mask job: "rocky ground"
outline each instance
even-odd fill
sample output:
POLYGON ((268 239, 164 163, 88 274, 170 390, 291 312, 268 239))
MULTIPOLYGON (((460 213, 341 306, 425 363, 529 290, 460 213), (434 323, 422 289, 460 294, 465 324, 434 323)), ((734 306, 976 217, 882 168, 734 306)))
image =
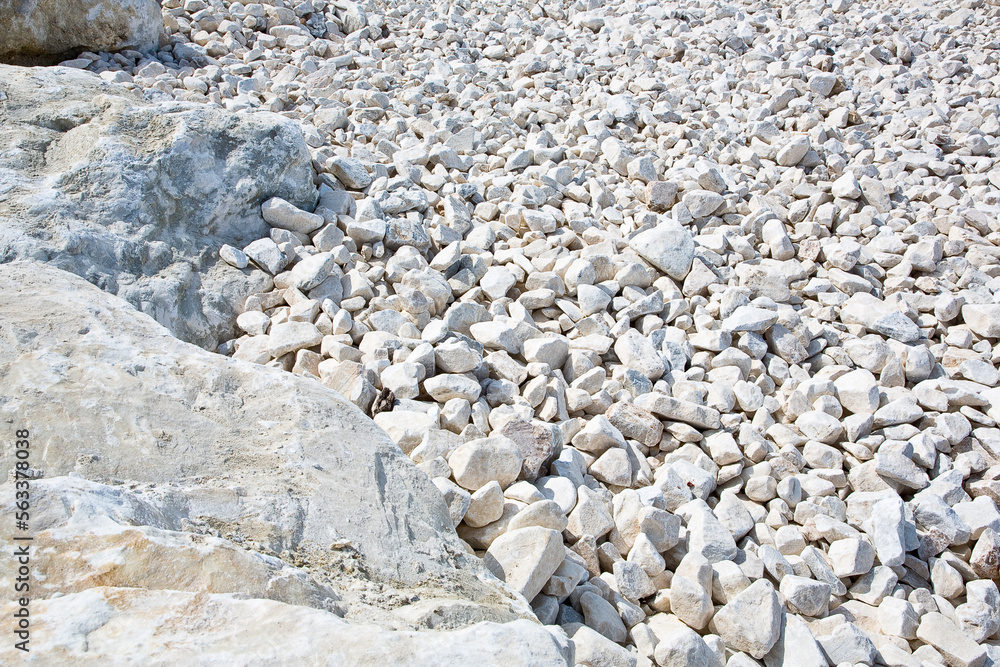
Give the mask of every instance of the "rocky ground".
MULTIPOLYGON (((263 200, 232 229, 211 228, 211 255, 187 251, 225 279, 239 299, 198 317, 156 310, 156 288, 113 290, 193 342, 232 357, 319 380, 365 411, 437 486, 465 549, 529 603, 551 643, 569 636, 577 665, 744 666, 858 665, 979 667, 1000 661, 1000 297, 1000 8, 995 3, 697 2, 312 2, 255 4, 164 0, 165 33, 156 52, 86 53, 62 65, 93 72, 140 105, 221 113, 301 126, 316 178, 292 197, 266 183, 302 172, 286 169, 241 199, 263 200)), ((238 172, 213 186, 220 196, 242 181, 238 172)), ((118 257, 102 275, 128 276, 128 264, 118 257)), ((68 269, 91 279, 91 266, 76 259, 68 269)), ((47 192, 41 167, 34 196, 47 192)))

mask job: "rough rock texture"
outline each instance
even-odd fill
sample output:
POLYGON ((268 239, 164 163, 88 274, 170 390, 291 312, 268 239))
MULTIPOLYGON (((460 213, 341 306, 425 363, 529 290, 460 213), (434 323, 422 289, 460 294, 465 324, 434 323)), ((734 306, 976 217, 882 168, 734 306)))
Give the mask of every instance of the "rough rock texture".
MULTIPOLYGON (((144 550, 193 555, 198 540, 181 531, 205 532, 231 540, 229 544, 202 544, 200 548, 217 556, 191 560, 203 573, 184 575, 207 582, 228 560, 241 562, 245 572, 255 571, 260 589, 268 589, 268 579, 293 577, 300 592, 267 596, 299 602, 324 597, 315 591, 329 585, 350 604, 349 615, 409 627, 456 627, 478 620, 510 620, 527 613, 526 608, 461 547, 438 490, 373 423, 335 392, 314 381, 218 356, 176 340, 149 318, 75 276, 38 263, 19 262, 0 266, 0 369, 3 419, 31 425, 33 448, 32 467, 49 479, 72 473, 105 485, 130 480, 149 498, 144 506, 106 490, 76 502, 69 483, 54 486, 48 517, 38 517, 37 529, 63 524, 53 504, 88 506, 79 515, 88 532, 99 532, 80 553, 101 553, 102 544, 131 543, 129 558, 142 559, 144 550), (304 566, 319 584, 251 555, 224 556, 234 543, 304 566), (129 524, 148 528, 124 530, 129 524), (100 516, 118 517, 112 524, 100 516)), ((38 546, 73 543, 73 521, 69 527, 51 531, 38 546)), ((52 573, 69 593, 84 587, 84 574, 52 573)), ((3 469, 13 468, 13 442, 4 443, 3 469)), ((125 585, 129 578, 116 569, 105 581, 125 585)), ((128 585, 159 585, 154 572, 128 585)), ((216 586, 192 585, 194 589, 231 592, 225 583, 216 586)), ((70 557, 53 553, 48 561, 57 565, 70 557)), ((9 483, 2 489, 9 500, 14 490, 9 483)))
MULTIPOLYGON (((485 623, 452 632, 396 632, 370 625, 349 624, 329 612, 259 599, 246 600, 230 595, 101 587, 55 599, 40 601, 32 605, 36 642, 32 644, 32 656, 39 655, 50 664, 98 665, 153 664, 317 664, 340 665, 526 665, 541 667, 567 664, 567 643, 527 619, 508 624, 485 623)), ((7 642, 0 650, 0 660, 5 662, 23 659, 7 642)), ((13 612, 13 604, 4 602, 0 607, 5 616, 13 612)))
POLYGON ((147 50, 156 46, 163 26, 159 3, 154 0, 87 0, 68 2, 57 0, 2 0, 0 6, 0 62, 19 64, 53 64, 84 51, 117 51, 125 49, 147 50))
POLYGON ((273 114, 239 115, 190 103, 165 102, 152 105, 121 86, 106 83, 93 74, 66 68, 20 68, 0 66, 0 146, 11 147, 0 152, 0 262, 29 258, 46 262, 81 276, 109 292, 116 294, 169 328, 175 336, 212 350, 235 331, 235 318, 247 295, 270 288, 271 278, 260 270, 238 270, 219 260, 218 249, 225 243, 240 247, 268 233, 260 211, 261 203, 276 195, 305 208, 316 204, 310 155, 296 124, 273 114))
MULTIPOLYGON (((309 574, 274 557, 244 549, 234 542, 201 531, 187 516, 189 506, 181 496, 145 494, 64 475, 32 482, 33 570, 45 575, 33 584, 36 597, 45 599, 56 593, 68 594, 102 586, 179 590, 210 593, 237 593, 344 613, 339 596, 327 586, 317 583, 309 574)), ((6 510, 15 512, 10 483, 0 490, 6 510)), ((0 580, 13 591, 15 571, 13 567, 0 574, 0 580)))
MULTIPOLYGON (((284 2, 257 3, 162 0, 166 37, 154 54, 83 54, 66 64, 162 97, 242 111, 274 111, 301 124, 321 188, 316 208, 272 198, 262 205, 268 235, 217 252, 232 267, 261 266, 273 277, 273 288, 247 297, 237 323, 242 333, 218 347, 221 353, 323 381, 370 415, 437 486, 466 545, 527 598, 541 623, 561 627, 585 667, 969 665, 1000 663, 1000 509, 1000 88, 997 2, 808 0, 633 2, 628 1, 284 2)), ((302 564, 290 557, 285 565, 241 562, 260 594, 353 613, 357 599, 274 589, 302 564)), ((177 583, 227 593, 225 577, 208 577, 229 546, 213 542, 201 568, 177 583)), ((161 536, 183 564, 187 541, 161 536)), ((131 538, 130 528, 108 527, 108 540, 131 538)), ((399 613, 435 616, 413 603, 399 613)))

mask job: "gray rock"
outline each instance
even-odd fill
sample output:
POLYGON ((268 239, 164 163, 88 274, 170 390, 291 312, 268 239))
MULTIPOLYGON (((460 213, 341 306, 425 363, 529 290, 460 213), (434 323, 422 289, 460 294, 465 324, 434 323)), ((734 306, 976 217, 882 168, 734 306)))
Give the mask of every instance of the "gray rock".
POLYGON ((853 599, 858 600, 872 606, 877 606, 892 592, 898 581, 897 576, 890 567, 879 565, 857 579, 854 584, 849 590, 849 594, 853 599))
MULTIPOLYGON (((533 621, 519 620, 509 624, 486 623, 448 632, 411 632, 387 630, 376 625, 349 623, 331 612, 285 604, 271 600, 243 599, 233 595, 107 587, 96 588, 50 600, 39 600, 31 613, 40 626, 64 627, 79 622, 96 634, 114 627, 144 628, 146 640, 139 647, 132 636, 65 645, 32 637, 31 652, 44 660, 51 655, 75 663, 90 660, 113 665, 127 652, 129 659, 149 664, 159 661, 182 662, 192 655, 212 655, 229 664, 243 664, 258 661, 277 663, 285 661, 308 662, 319 655, 336 664, 365 664, 384 660, 400 665, 441 664, 476 664, 496 666, 522 664, 566 665, 570 651, 565 643, 533 621), (190 632, 190 623, 195 623, 201 632, 190 632), (252 634, 244 630, 253 625, 252 634)), ((13 645, 0 647, 0 656, 5 662, 15 660, 13 645)))
POLYGON ((711 564, 734 558, 738 550, 732 535, 707 508, 701 510, 695 509, 687 521, 689 551, 702 554, 711 564))
POLYGON ((300 349, 318 346, 322 341, 323 335, 315 325, 310 322, 304 322, 290 321, 275 325, 271 329, 269 337, 269 351, 272 357, 277 358, 300 349))
POLYGON ((248 261, 247 256, 242 251, 227 244, 224 244, 219 251, 220 256, 226 263, 235 268, 240 269, 246 268, 248 261))
POLYGON ((977 643, 981 643, 996 633, 1000 628, 1000 594, 994 581, 969 581, 966 586, 967 602, 955 608, 956 617, 963 632, 977 643))
POLYGON ((240 248, 267 235, 268 226, 261 216, 260 203, 277 196, 307 210, 316 203, 310 155, 297 123, 272 114, 239 115, 206 106, 143 102, 127 89, 107 83, 90 73, 66 68, 26 69, 0 66, 0 90, 6 95, 4 124, 0 124, 0 145, 24 145, 19 158, 0 157, 0 191, 7 193, 0 203, 0 224, 6 230, 0 243, 2 261, 36 257, 85 278, 153 317, 179 338, 214 351, 221 342, 236 337, 235 318, 247 295, 271 289, 270 279, 261 272, 242 272, 218 259, 218 248, 225 244, 240 248), (73 123, 63 123, 68 108, 73 110, 73 123), (45 148, 60 146, 63 152, 45 148))
POLYGON ((504 508, 504 500, 503 491, 498 482, 492 481, 471 494, 470 505, 464 517, 465 523, 474 528, 483 527, 501 518, 504 508))
POLYGON ((656 664, 662 667, 689 667, 693 665, 708 667, 721 667, 721 663, 702 638, 692 630, 675 621, 676 624, 667 631, 657 635, 658 641, 654 653, 656 664))
POLYGON ((764 656, 763 660, 766 667, 830 667, 820 646, 816 641, 807 624, 800 618, 793 614, 781 614, 779 637, 770 651, 764 656))
POLYGON ((649 411, 629 403, 619 402, 611 406, 606 413, 606 417, 615 428, 624 436, 630 439, 636 440, 648 446, 658 444, 662 435, 663 423, 649 411))
MULTIPOLYGON (((543 465, 558 452, 557 444, 552 431, 548 426, 537 423, 533 424, 519 419, 511 419, 501 429, 501 434, 516 444, 523 458, 522 464, 521 477, 529 481, 537 480, 543 465)), ((564 511, 568 513, 573 507, 569 507, 564 511)), ((575 502, 575 491, 573 497, 575 502)))
POLYGON ((837 75, 833 73, 816 73, 809 77, 809 87, 817 96, 825 98, 829 96, 833 89, 837 81, 837 75))
POLYGON ((658 392, 653 392, 639 396, 635 401, 635 405, 669 420, 681 421, 697 427, 709 429, 716 429, 721 427, 720 413, 715 409, 687 401, 670 397, 658 392))
POLYGON ((875 455, 875 468, 879 475, 886 479, 892 480, 903 487, 915 490, 920 490, 929 484, 928 474, 910 459, 898 452, 889 451, 885 453, 880 452, 875 455))
POLYGON ((115 0, 111 2, 87 0, 66 5, 51 0, 22 5, 5 5, 0 8, 0 25, 5 26, 0 38, 0 62, 22 65, 53 65, 78 55, 81 51, 100 52, 112 52, 127 49, 146 51, 155 48, 163 27, 160 5, 153 0, 115 0))
POLYGON ((580 596, 580 606, 584 616, 586 625, 610 640, 617 643, 623 643, 628 639, 627 631, 617 611, 612 605, 599 595, 589 591, 580 596))
POLYGON ((432 481, 438 488, 441 492, 449 511, 449 515, 452 521, 453 525, 457 526, 461 522, 469 508, 471 501, 471 494, 446 478, 442 477, 433 477, 432 481))
POLYGON ((839 577, 849 577, 867 573, 872 567, 875 556, 875 550, 868 542, 857 538, 847 538, 834 541, 830 546, 829 555, 834 573, 839 577))
POLYGON ((845 662, 873 664, 878 651, 868 636, 852 622, 846 622, 836 627, 832 634, 817 636, 816 639, 822 648, 831 665, 838 665, 845 662))
POLYGON ((546 500, 539 500, 530 504, 515 516, 508 525, 508 532, 527 527, 538 526, 561 532, 567 528, 567 518, 559 506, 554 501, 546 500))
POLYGON ((620 431, 603 415, 597 415, 586 424, 572 439, 572 444, 576 449, 588 452, 598 456, 610 448, 615 447, 624 448, 626 444, 625 440, 620 431))
POLYGON ((906 523, 903 500, 897 497, 880 500, 872 506, 871 516, 872 528, 871 533, 879 562, 886 566, 898 566, 903 564, 905 560, 906 548, 905 527, 906 523))
POLYGON ((616 644, 599 633, 585 626, 580 626, 572 636, 573 644, 575 649, 574 658, 576 664, 592 667, 637 667, 637 658, 625 648, 616 644))
POLYGON ((284 267, 288 265, 289 260, 282 252, 278 245, 268 238, 263 238, 252 242, 246 246, 243 250, 247 257, 260 267, 273 276, 281 272, 284 267))
POLYGON ((834 572, 827 560, 822 552, 812 546, 806 546, 799 555, 809 568, 814 578, 831 585, 831 590, 834 595, 843 595, 848 591, 845 585, 834 572))
POLYGON ((959 545, 967 542, 971 535, 971 529, 940 495, 928 492, 917 496, 911 504, 916 522, 921 527, 928 530, 936 530, 951 544, 959 545))
POLYGON ((677 184, 669 181, 654 181, 647 184, 646 189, 646 197, 650 210, 659 213, 665 213, 674 205, 679 188, 677 184))
POLYGON ((739 307, 730 315, 723 320, 720 325, 723 330, 735 332, 743 332, 748 331, 759 332, 766 331, 777 321, 778 315, 776 311, 746 305, 739 307))
POLYGON ((687 207, 693 217, 698 218, 706 217, 714 213, 724 203, 724 198, 718 193, 707 190, 693 190, 685 193, 682 199, 683 204, 687 207))
POLYGON ((458 374, 439 374, 431 378, 426 379, 423 384, 425 392, 440 404, 455 398, 465 399, 471 403, 476 401, 480 397, 481 387, 477 381, 464 375, 458 374))
POLYGON ((781 579, 779 590, 786 600, 790 612, 815 617, 823 615, 829 604, 831 588, 829 584, 793 575, 788 575, 781 579))
POLYGON ((974 333, 987 338, 1000 338, 1000 304, 969 304, 962 307, 962 316, 966 324, 974 333))
POLYGON ((849 172, 837 179, 831 186, 831 192, 836 197, 851 199, 857 199, 863 194, 858 180, 853 173, 849 172))
POLYGON ((371 176, 360 162, 352 158, 334 157, 327 162, 327 167, 334 176, 349 189, 358 190, 363 190, 369 186, 373 180, 371 176))
POLYGON ((335 279, 339 279, 339 269, 332 253, 319 253, 304 259, 296 264, 291 272, 290 283, 301 290, 307 291, 316 287, 329 277, 335 269, 338 273, 335 279))
POLYGON ((599 496, 587 486, 581 486, 578 490, 578 500, 575 507, 568 517, 569 521, 567 530, 569 535, 577 540, 584 535, 590 535, 599 539, 608 533, 616 525, 609 510, 599 496))
POLYGON ((911 640, 916 638, 916 632, 919 621, 919 617, 912 604, 906 600, 889 596, 882 600, 878 607, 878 612, 877 616, 880 628, 887 636, 896 636, 911 640))
POLYGON ((847 373, 835 379, 834 383, 838 400, 844 408, 854 413, 874 414, 879 407, 879 393, 876 378, 871 372, 865 369, 858 369, 847 373))
POLYGON ((784 166, 793 166, 799 163, 810 149, 811 145, 808 137, 802 136, 793 139, 777 152, 776 160, 779 165, 784 166))
POLYGON ((670 611, 688 626, 700 631, 704 629, 712 618, 714 611, 710 594, 700 583, 690 580, 686 577, 676 573, 671 580, 670 593, 670 611))
POLYGON ((263 203, 261 207, 262 216, 267 223, 273 227, 303 234, 309 234, 323 226, 324 222, 323 217, 303 210, 279 197, 273 197, 263 203))
POLYGON ((629 368, 636 370, 649 379, 654 380, 658 379, 665 372, 665 365, 649 339, 634 329, 630 329, 615 341, 614 348, 616 354, 623 364, 629 368))

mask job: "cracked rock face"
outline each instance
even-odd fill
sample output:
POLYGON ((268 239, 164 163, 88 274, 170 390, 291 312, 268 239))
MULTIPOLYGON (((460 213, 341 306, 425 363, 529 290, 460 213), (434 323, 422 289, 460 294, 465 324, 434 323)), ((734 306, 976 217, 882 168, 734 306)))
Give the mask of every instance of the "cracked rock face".
POLYGON ((218 251, 225 243, 242 247, 267 232, 259 205, 276 195, 302 207, 314 205, 316 194, 308 151, 296 124, 273 115, 238 116, 198 105, 171 103, 152 104, 133 93, 80 72, 64 68, 18 68, 0 65, 0 143, 9 147, 0 156, 0 224, 0 262, 31 258, 70 271, 121 297, 169 328, 180 339, 211 349, 232 335, 239 302, 272 283, 262 270, 240 272, 218 259, 218 251))

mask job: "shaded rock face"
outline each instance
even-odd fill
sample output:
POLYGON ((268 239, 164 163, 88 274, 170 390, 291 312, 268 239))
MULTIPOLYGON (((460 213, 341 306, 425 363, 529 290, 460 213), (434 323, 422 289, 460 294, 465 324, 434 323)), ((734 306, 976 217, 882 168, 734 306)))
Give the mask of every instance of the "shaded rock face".
MULTIPOLYGON (((0 418, 16 421, 32 431, 32 467, 42 473, 38 542, 54 572, 44 594, 82 592, 99 585, 174 588, 204 593, 241 593, 346 613, 349 617, 395 627, 456 628, 478 621, 506 621, 530 615, 530 609, 462 547, 439 491, 372 422, 342 396, 313 380, 212 354, 171 337, 167 330, 119 299, 66 272, 33 261, 0 264, 0 418), (143 560, 169 563, 176 573, 144 573, 143 560), (76 560, 66 556, 71 546, 82 555, 76 560), (92 484, 62 476, 79 475, 92 484)), ((3 470, 14 468, 14 442, 3 443, 3 470)), ((0 484, 0 502, 13 503, 13 484, 0 484)), ((7 548, 1 572, 14 572, 7 548)))
POLYGON ((57 0, 1 0, 0 8, 0 62, 23 65, 53 64, 74 56, 83 51, 106 52, 133 49, 142 51, 155 47, 163 27, 160 5, 156 0, 83 0, 68 2, 57 0))
POLYGON ((104 82, 93 74, 65 68, 20 68, 0 66, 0 92, 7 97, 0 109, 0 146, 11 147, 0 152, 0 263, 24 258, 46 262, 85 278, 151 316, 179 338, 212 350, 235 333, 235 316, 248 294, 270 288, 272 279, 260 270, 234 268, 219 260, 218 250, 225 243, 239 247, 268 234, 259 205, 274 195, 311 210, 317 198, 309 152, 297 124, 268 112, 246 116, 187 103, 149 103, 122 87, 104 82))

